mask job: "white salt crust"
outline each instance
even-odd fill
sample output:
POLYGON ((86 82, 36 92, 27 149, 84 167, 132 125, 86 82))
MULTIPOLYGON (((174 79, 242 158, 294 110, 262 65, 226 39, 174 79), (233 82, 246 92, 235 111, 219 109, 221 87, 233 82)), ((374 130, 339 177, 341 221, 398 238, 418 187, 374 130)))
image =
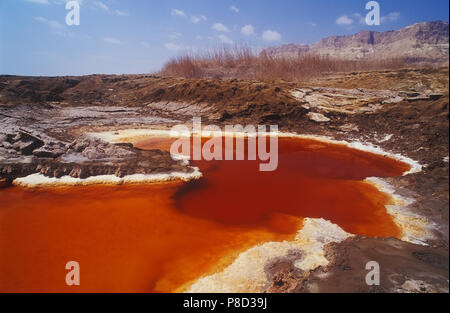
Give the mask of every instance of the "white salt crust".
POLYGON ((320 266, 325 266, 329 263, 325 256, 324 246, 331 242, 340 242, 353 235, 344 231, 338 226, 330 222, 323 219, 318 219, 306 218, 304 220, 303 227, 297 234, 293 241, 274 242, 270 242, 255 246, 240 254, 235 261, 221 272, 215 274, 200 278, 189 287, 185 292, 192 293, 203 293, 207 292, 218 293, 258 293, 263 291, 268 282, 264 268, 266 264, 275 258, 286 256, 290 250, 301 250, 304 257, 298 260, 294 265, 305 271, 311 270, 320 266))
POLYGON ((64 185, 72 186, 81 185, 106 184, 110 185, 131 184, 136 184, 158 182, 163 182, 177 180, 187 181, 200 178, 202 175, 198 168, 195 167, 192 173, 175 172, 158 174, 136 174, 125 176, 121 178, 114 175, 106 175, 92 176, 85 179, 75 178, 68 176, 64 176, 60 178, 53 178, 47 177, 41 174, 33 174, 22 178, 18 178, 13 181, 14 186, 15 185, 26 187, 40 187, 64 185))
MULTIPOLYGON (((341 140, 342 141, 335 140, 329 137, 313 135, 304 135, 287 132, 269 133, 268 131, 267 136, 277 136, 281 138, 290 138, 311 139, 332 144, 337 144, 346 146, 355 149, 369 152, 375 154, 392 158, 405 163, 411 166, 411 169, 403 174, 404 175, 420 172, 422 169, 422 165, 418 162, 400 154, 390 153, 377 146, 367 143, 363 143, 359 141, 353 141, 349 142, 341 140)), ((171 137, 171 130, 145 129, 127 129, 125 130, 95 133, 88 133, 88 135, 102 139, 106 141, 115 143, 122 142, 136 142, 151 137, 171 137)), ((201 135, 205 137, 220 136, 234 136, 239 137, 250 136, 256 136, 256 134, 222 132, 214 132, 208 131, 201 135)), ((178 133, 178 137, 185 136, 187 134, 178 133)))
POLYGON ((397 194, 394 187, 383 179, 374 177, 370 177, 365 180, 366 182, 370 183, 383 193, 390 195, 391 201, 386 207, 387 213, 393 217, 395 223, 398 225, 402 232, 401 240, 408 242, 423 245, 427 245, 426 240, 433 239, 432 230, 438 227, 426 218, 417 214, 412 213, 407 207, 416 201, 411 198, 407 198, 397 194))

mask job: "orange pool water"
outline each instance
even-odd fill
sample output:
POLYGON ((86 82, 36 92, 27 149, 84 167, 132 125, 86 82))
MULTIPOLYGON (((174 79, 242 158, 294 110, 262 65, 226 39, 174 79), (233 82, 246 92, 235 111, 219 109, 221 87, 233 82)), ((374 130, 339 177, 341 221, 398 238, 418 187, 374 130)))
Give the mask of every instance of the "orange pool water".
MULTIPOLYGON (((193 165, 198 166, 204 175, 202 179, 188 183, 176 182, 143 185, 68 187, 29 189, 16 187, 0 190, 0 292, 168 292, 179 291, 203 275, 211 274, 230 264, 236 255, 254 245, 269 241, 289 240, 294 237, 304 217, 323 218, 337 224, 350 233, 372 236, 399 236, 399 230, 384 208, 390 198, 363 180, 367 177, 384 177, 400 175, 409 169, 409 165, 381 156, 313 140, 279 138, 279 166, 275 172, 258 172, 259 161, 194 161, 193 165), (65 264, 69 261, 77 261, 80 265, 81 286, 71 287, 65 285, 65 264)), ((137 144, 142 148, 168 148, 170 140, 150 139, 137 144)))

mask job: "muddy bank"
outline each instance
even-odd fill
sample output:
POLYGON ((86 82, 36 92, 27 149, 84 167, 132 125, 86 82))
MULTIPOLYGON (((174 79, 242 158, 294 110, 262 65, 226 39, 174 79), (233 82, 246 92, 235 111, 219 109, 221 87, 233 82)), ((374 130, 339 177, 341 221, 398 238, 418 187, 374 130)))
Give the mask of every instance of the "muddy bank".
POLYGON ((266 288, 267 292, 360 293, 398 292, 415 293, 432 293, 449 292, 448 283, 449 269, 448 260, 449 254, 447 248, 437 248, 413 245, 393 238, 377 238, 351 237, 339 243, 330 243, 325 248, 325 256, 331 262, 326 266, 321 266, 306 274, 295 267, 294 261, 301 257, 292 252, 285 257, 273 261, 267 265, 266 272, 272 279, 273 283, 266 288), (365 265, 372 260, 380 264, 380 286, 368 286, 365 282, 365 278, 368 272, 365 265))

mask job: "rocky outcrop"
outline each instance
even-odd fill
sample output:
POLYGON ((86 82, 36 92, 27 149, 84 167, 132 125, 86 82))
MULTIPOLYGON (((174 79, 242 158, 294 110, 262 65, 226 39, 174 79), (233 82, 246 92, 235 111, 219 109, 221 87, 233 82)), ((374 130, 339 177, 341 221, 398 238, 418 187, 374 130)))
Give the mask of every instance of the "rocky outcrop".
POLYGON ((117 145, 111 144, 98 138, 86 136, 74 141, 69 145, 69 149, 67 151, 66 158, 68 154, 73 155, 80 154, 80 156, 90 160, 121 159, 132 156, 133 152, 126 148, 132 148, 132 146, 122 145, 121 146, 117 145))
POLYGON ((154 174, 176 172, 189 173, 194 170, 178 161, 173 160, 169 152, 157 150, 146 151, 138 149, 129 144, 113 144, 94 137, 84 136, 68 144, 46 136, 39 137, 28 131, 20 130, 17 134, 9 133, 0 133, 1 145, 0 156, 2 160, 0 164, 1 187, 9 185, 15 178, 27 176, 31 174, 39 173, 45 176, 59 178, 65 176, 81 179, 101 175, 113 175, 120 177, 136 174, 154 174), (12 150, 6 150, 5 146, 10 146, 12 150))

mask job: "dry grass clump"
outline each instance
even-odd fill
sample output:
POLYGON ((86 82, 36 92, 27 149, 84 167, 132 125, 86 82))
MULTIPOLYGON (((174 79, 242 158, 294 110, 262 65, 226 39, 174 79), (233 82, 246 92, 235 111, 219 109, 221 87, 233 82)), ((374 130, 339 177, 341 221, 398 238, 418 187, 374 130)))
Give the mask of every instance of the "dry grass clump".
POLYGON ((403 59, 367 59, 355 61, 344 60, 331 57, 307 54, 286 57, 274 56, 268 54, 264 52, 258 53, 247 47, 237 47, 232 49, 226 48, 214 49, 203 53, 195 54, 188 54, 174 58, 167 62, 159 74, 165 76, 179 76, 189 78, 232 78, 266 80, 282 79, 291 81, 302 80, 320 76, 326 73, 346 72, 376 70, 381 70, 405 68, 407 64, 403 59))

